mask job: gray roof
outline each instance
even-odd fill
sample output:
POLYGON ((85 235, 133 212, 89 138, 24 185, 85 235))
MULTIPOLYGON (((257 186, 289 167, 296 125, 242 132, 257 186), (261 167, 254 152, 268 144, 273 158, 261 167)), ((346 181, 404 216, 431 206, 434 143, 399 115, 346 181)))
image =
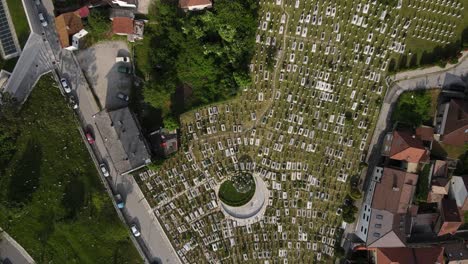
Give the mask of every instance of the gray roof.
POLYGON ((141 167, 150 162, 150 154, 147 148, 143 137, 140 132, 139 127, 128 107, 108 112, 105 110, 98 113, 95 117, 95 121, 100 134, 104 140, 104 144, 111 158, 115 168, 119 174, 124 174, 141 167))

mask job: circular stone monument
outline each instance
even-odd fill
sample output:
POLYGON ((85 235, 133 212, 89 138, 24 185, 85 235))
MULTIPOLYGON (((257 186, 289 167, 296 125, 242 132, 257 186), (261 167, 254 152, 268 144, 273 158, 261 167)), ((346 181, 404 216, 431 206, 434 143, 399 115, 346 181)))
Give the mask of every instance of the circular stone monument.
POLYGON ((258 173, 245 173, 245 174, 233 176, 231 180, 227 180, 218 187, 218 196, 221 210, 227 219, 236 220, 238 227, 257 222, 262 219, 268 203, 269 191, 265 183, 258 173))

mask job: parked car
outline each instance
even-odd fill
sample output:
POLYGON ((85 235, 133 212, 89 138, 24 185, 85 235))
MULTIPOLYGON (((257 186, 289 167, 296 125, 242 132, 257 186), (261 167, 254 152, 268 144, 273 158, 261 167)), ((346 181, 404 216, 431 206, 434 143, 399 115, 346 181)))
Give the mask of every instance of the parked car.
POLYGON ((123 209, 125 206, 125 204, 120 194, 116 194, 118 195, 115 195, 115 198, 117 206, 119 209, 123 209))
POLYGON ((131 74, 132 72, 132 71, 131 67, 125 66, 119 66, 118 68, 118 72, 122 73, 131 74))
POLYGON ((129 100, 129 96, 123 93, 119 92, 117 95, 118 98, 126 102, 130 101, 129 100))
POLYGON ((102 163, 98 166, 100 166, 101 171, 105 177, 108 177, 110 175, 106 165, 103 163, 102 163))
POLYGON ((139 237, 141 234, 139 230, 138 229, 134 223, 131 227, 131 230, 133 234, 135 237, 139 237))
POLYGON ((40 21, 42 26, 45 27, 48 25, 48 24, 43 14, 44 13, 40 13, 38 14, 39 18, 40 21))
POLYGON ((60 81, 61 84, 63 88, 66 93, 70 93, 71 92, 71 88, 66 78, 62 78, 60 81))
POLYGON ((69 98, 69 102, 70 106, 74 109, 78 109, 78 104, 76 99, 74 95, 70 95, 69 98))
POLYGON ((94 144, 95 140, 91 133, 89 132, 87 132, 86 135, 87 140, 89 144, 94 144))
POLYGON ((126 63, 130 62, 130 58, 128 57, 116 57, 116 62, 128 62, 126 63))

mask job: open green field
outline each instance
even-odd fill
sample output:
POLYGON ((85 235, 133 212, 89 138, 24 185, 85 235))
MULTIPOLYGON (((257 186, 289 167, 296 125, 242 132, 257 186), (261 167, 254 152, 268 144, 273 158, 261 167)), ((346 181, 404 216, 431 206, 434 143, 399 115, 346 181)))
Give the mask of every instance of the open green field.
POLYGON ((39 81, 27 102, 15 119, 10 120, 9 127, 17 129, 17 133, 9 139, 5 139, 6 133, 0 130, 0 161, 2 165, 0 181, 0 226, 21 244, 38 263, 143 263, 129 237, 129 232, 118 218, 99 178, 78 131, 78 124, 51 76, 47 74, 39 81))

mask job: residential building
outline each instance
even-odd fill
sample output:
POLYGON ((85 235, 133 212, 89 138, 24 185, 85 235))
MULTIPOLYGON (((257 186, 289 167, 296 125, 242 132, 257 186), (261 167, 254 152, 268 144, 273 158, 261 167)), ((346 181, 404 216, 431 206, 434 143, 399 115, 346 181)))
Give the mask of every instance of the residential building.
POLYGON ((451 99, 451 100, 439 106, 437 115, 435 119, 436 129, 436 139, 438 139, 444 143, 449 145, 462 146, 468 141, 468 105, 465 100, 457 99, 451 99))
POLYGON ((112 20, 112 30, 114 34, 121 35, 128 35, 133 34, 133 29, 134 25, 133 23, 133 19, 129 17, 114 17, 112 20))
POLYGON ((179 7, 185 11, 194 11, 206 9, 212 7, 212 1, 210 0, 179 0, 179 7))
POLYGON ((406 238, 411 232, 411 216, 408 210, 412 202, 418 178, 418 175, 391 168, 384 168, 380 181, 376 184, 372 202, 371 216, 369 221, 367 239, 366 243, 368 247, 405 247, 406 238))
POLYGON ((367 242, 367 237, 369 228, 369 224, 372 211, 372 201, 376 184, 380 182, 383 172, 383 168, 376 166, 374 169, 370 184, 364 198, 362 206, 358 216, 355 233, 363 242, 367 242))
POLYGON ((118 174, 122 175, 127 174, 144 166, 151 162, 151 157, 148 148, 140 131, 140 128, 136 119, 132 114, 128 107, 123 108, 112 111, 103 110, 95 115, 95 121, 97 129, 95 132, 100 134, 104 141, 104 145, 108 152, 113 165, 118 174))
POLYGON ((406 221, 408 220, 404 214, 394 214, 388 211, 372 208, 372 213, 369 225, 368 234, 366 243, 368 248, 391 247, 405 247, 406 235, 410 231, 406 229, 407 225, 406 221))
MULTIPOLYGON (((58 35, 59 40, 62 48, 73 50, 78 49, 73 46, 71 40, 73 36, 85 28, 84 27, 80 16, 80 12, 75 11, 75 12, 64 13, 56 17, 55 18, 55 24, 58 35)), ((83 32, 80 33, 83 35, 83 32)), ((84 14, 86 13, 82 12, 84 14)))
POLYGON ((441 203, 440 213, 440 217, 435 225, 435 231, 439 237, 446 234, 454 234, 463 223, 462 219, 455 200, 444 198, 441 203))
POLYGON ((405 214, 412 202, 418 179, 418 175, 391 168, 384 168, 383 175, 380 183, 376 185, 375 193, 373 199, 372 208, 376 209, 385 210, 395 214, 405 214))
POLYGON ((414 134, 408 130, 400 131, 396 130, 387 134, 384 140, 382 155, 387 157, 392 160, 401 162, 401 168, 409 172, 417 172, 420 168, 420 163, 424 163, 429 161, 429 153, 428 149, 424 146, 423 141, 414 134))
POLYGON ((399 248, 378 248, 374 250, 372 255, 373 261, 370 263, 381 264, 440 264, 444 263, 444 247, 413 248, 409 248, 401 247, 399 248))
POLYGON ((461 209, 463 211, 467 211, 468 209, 468 175, 464 175, 466 176, 452 176, 451 180, 450 181, 450 197, 456 201, 457 207, 461 209))

